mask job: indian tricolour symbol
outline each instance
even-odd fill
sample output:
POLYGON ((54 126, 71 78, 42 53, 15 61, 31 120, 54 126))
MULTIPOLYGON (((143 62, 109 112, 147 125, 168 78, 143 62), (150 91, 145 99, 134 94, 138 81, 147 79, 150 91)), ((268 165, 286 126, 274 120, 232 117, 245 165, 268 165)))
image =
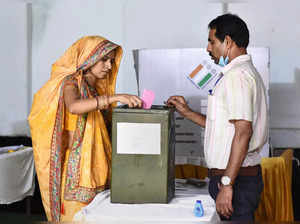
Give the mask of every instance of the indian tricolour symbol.
POLYGON ((198 88, 203 89, 221 72, 221 70, 218 66, 208 62, 205 60, 195 68, 187 77, 190 81, 191 80, 194 85, 198 88))

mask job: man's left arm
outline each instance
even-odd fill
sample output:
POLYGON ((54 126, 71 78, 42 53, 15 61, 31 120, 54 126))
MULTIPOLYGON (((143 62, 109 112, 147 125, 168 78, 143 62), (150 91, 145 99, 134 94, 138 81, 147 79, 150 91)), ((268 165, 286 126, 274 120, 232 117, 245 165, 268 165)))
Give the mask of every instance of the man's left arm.
POLYGON ((244 74, 239 74, 232 72, 227 74, 225 81, 226 91, 226 101, 228 113, 228 121, 234 125, 235 130, 230 150, 230 154, 224 175, 229 177, 231 180, 231 184, 226 186, 222 185, 218 186, 220 190, 216 200, 217 211, 226 217, 230 217, 233 212, 232 199, 234 190, 232 185, 236 178, 246 156, 248 152, 250 140, 253 132, 252 128, 253 114, 254 109, 253 106, 255 91, 255 81, 250 75, 244 74))
MULTIPOLYGON (((233 183, 238 174, 240 168, 247 154, 250 140, 252 135, 252 122, 244 120, 232 120, 231 122, 233 123, 235 128, 235 132, 232 143, 230 156, 224 176, 230 177, 232 183, 233 183)), ((228 218, 230 217, 233 211, 232 202, 233 193, 233 189, 232 185, 224 186, 220 185, 220 190, 217 197, 216 202, 216 208, 219 213, 224 216, 228 218)))

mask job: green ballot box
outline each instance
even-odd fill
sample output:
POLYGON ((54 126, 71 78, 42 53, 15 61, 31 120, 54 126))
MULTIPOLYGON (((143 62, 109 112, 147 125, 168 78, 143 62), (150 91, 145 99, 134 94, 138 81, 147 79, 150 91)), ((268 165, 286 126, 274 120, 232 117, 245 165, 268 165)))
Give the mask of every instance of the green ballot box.
POLYGON ((127 107, 118 107, 113 110, 112 125, 112 166, 111 189, 111 203, 167 203, 173 198, 175 189, 175 132, 174 109, 163 106, 154 105, 149 109, 131 109, 127 107))

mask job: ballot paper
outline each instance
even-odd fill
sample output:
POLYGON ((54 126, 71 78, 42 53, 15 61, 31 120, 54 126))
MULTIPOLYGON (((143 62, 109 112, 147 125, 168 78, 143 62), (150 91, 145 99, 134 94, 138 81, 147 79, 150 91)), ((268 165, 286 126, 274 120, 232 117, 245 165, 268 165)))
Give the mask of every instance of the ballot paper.
POLYGON ((143 94, 142 92, 142 96, 141 98, 143 102, 143 109, 150 109, 153 103, 155 97, 155 93, 154 92, 150 90, 144 89, 143 94))

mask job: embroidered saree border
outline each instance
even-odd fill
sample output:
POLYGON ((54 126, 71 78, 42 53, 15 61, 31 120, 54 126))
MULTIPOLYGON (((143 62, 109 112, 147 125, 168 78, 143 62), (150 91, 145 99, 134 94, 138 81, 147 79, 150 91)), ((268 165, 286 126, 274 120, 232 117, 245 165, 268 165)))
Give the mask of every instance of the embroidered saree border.
POLYGON ((107 40, 105 40, 96 47, 91 53, 88 57, 88 59, 81 65, 76 69, 79 70, 85 70, 93 65, 101 58, 105 55, 109 53, 111 51, 118 47, 119 46, 107 40))
MULTIPOLYGON (((64 196, 66 200, 73 200, 87 203, 91 201, 99 191, 105 190, 105 186, 100 186, 97 188, 91 188, 83 187, 79 186, 80 172, 81 146, 87 119, 87 114, 78 117, 76 128, 76 130, 74 134, 72 147, 70 153, 68 164, 65 191, 65 196, 64 196)), ((86 99, 91 95, 96 94, 96 89, 91 90, 84 81, 81 90, 81 98, 86 99), (90 94, 88 90, 95 93, 90 94)))
POLYGON ((63 88, 64 84, 67 79, 62 82, 58 104, 58 108, 56 116, 55 125, 52 137, 50 156, 50 177, 49 186, 50 206, 51 216, 53 221, 59 221, 60 217, 60 208, 61 208, 60 204, 61 182, 62 160, 62 131, 63 105, 64 107, 63 94, 63 88))

